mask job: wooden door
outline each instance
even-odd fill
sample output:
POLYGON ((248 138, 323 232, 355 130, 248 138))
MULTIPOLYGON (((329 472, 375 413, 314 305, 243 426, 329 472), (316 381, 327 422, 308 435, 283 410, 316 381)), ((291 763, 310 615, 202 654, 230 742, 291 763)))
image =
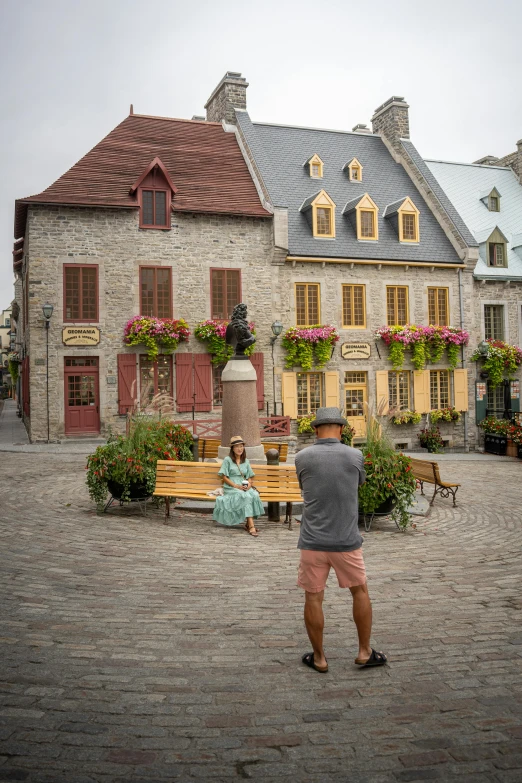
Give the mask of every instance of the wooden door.
POLYGON ((99 370, 97 357, 76 357, 65 359, 64 377, 65 385, 65 435, 71 435, 98 434, 100 430, 99 405, 99 370))
POLYGON ((345 383, 345 415, 349 424, 355 431, 354 438, 364 439, 366 437, 367 427, 367 377, 366 373, 360 372, 345 372, 345 379, 349 382, 345 383))

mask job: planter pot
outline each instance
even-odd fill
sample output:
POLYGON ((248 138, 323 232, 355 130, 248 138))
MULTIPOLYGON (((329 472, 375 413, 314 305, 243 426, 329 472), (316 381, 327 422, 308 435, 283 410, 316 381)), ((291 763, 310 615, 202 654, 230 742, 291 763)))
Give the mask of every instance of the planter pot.
POLYGON ((391 497, 385 500, 375 511, 375 515, 385 515, 391 513, 395 505, 395 498, 391 497))
POLYGON ((506 455, 512 457, 517 457, 517 446, 514 442, 509 439, 508 438, 506 455))
POLYGON ((522 444, 517 446, 517 455, 519 459, 522 459, 522 444))
POLYGON ((489 433, 485 433, 485 441, 484 448, 486 452, 502 456, 506 455, 507 449, 507 437, 493 434, 489 433))
MULTIPOLYGON (((140 482, 131 482, 130 487, 130 495, 129 500, 143 500, 149 497, 150 493, 146 490, 146 485, 140 482)), ((114 499, 121 500, 125 488, 118 482, 112 481, 108 481, 107 485, 110 493, 114 499)))

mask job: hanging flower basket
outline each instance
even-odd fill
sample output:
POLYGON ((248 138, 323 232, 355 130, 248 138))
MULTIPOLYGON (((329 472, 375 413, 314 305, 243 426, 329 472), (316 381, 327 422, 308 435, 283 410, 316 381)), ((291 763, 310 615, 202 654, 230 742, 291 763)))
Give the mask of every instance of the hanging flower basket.
POLYGON ((518 347, 499 340, 489 339, 485 341, 487 348, 484 352, 478 347, 470 358, 473 361, 484 360, 483 369, 488 373, 490 384, 493 389, 503 381, 504 377, 512 378, 522 363, 522 350, 518 347))
MULTIPOLYGON (((197 324, 194 331, 196 338, 205 343, 207 351, 212 355, 212 364, 224 364, 230 359, 234 352, 233 347, 226 344, 225 339, 226 329, 230 321, 221 321, 210 319, 197 324)), ((245 355, 249 356, 252 355, 255 349, 255 344, 254 344, 245 349, 245 355)), ((249 322, 249 328, 251 332, 255 337, 256 333, 254 322, 249 322)))
POLYGON ((339 335, 334 327, 329 325, 316 325, 307 328, 293 327, 287 330, 282 339, 282 344, 287 352, 285 367, 290 368, 297 366, 301 366, 303 370, 310 370, 315 362, 318 368, 323 367, 331 357, 333 347, 339 339, 339 335))
POLYGON ((460 421, 461 417, 461 413, 453 407, 447 407, 449 408, 431 410, 429 416, 430 414, 430 421, 434 424, 440 421, 448 422, 452 422, 456 423, 460 421))
POLYGON ((382 339, 389 348, 389 358, 395 370, 402 370, 406 350, 411 351, 411 361, 416 370, 423 370, 427 363, 439 363, 445 351, 451 370, 456 368, 459 357, 459 348, 468 344, 470 335, 466 331, 452 327, 442 326, 427 326, 407 325, 405 326, 382 327, 376 330, 376 337, 382 339))
POLYGON ((176 350, 180 342, 188 340, 190 333, 187 323, 182 319, 162 319, 138 315, 129 320, 124 329, 124 341, 127 345, 134 346, 143 343, 147 348, 147 358, 152 361, 156 360, 160 352, 170 354, 176 350))

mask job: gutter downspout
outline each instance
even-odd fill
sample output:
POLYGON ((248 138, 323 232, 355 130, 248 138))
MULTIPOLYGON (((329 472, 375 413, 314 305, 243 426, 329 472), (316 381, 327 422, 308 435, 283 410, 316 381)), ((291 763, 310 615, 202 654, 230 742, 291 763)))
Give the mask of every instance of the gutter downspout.
MULTIPOLYGON (((464 330, 464 317, 463 294, 462 271, 459 267, 458 272, 459 300, 460 312, 460 328, 464 330)), ((469 452, 468 423, 468 411, 463 412, 464 420, 463 418, 464 434, 464 446, 465 452, 469 452)), ((465 352, 464 345, 461 345, 461 367, 465 369, 465 352)))

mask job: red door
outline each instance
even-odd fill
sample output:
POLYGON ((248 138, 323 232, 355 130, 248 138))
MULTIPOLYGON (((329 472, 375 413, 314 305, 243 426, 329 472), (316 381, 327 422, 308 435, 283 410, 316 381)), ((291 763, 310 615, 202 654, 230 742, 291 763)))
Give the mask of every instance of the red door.
POLYGON ((99 407, 99 370, 97 357, 76 357, 65 359, 64 377, 65 383, 65 435, 86 434, 98 434, 100 430, 99 407))

